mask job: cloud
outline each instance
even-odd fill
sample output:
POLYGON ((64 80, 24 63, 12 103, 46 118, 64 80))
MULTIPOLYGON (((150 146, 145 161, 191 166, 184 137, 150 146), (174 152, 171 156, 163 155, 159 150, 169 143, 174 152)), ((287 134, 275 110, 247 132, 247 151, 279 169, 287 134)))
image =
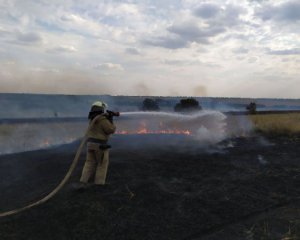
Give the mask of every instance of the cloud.
MULTIPOLYGON (((264 76, 257 77, 257 82, 253 82, 253 72, 262 71, 271 66, 277 67, 264 71, 273 76, 282 71, 288 71, 290 78, 283 75, 281 79, 295 79, 293 89, 299 88, 299 39, 299 0, 152 0, 124 0, 102 1, 93 0, 85 1, 72 0, 62 1, 57 0, 49 1, 44 0, 0 1, 0 73, 0 86, 5 82, 13 92, 23 84, 22 91, 60 92, 62 88, 65 93, 95 92, 94 87, 106 84, 112 89, 110 93, 127 94, 134 94, 138 92, 156 95, 166 95, 172 91, 178 95, 188 94, 205 95, 204 88, 198 85, 205 82, 205 86, 213 96, 243 96, 252 94, 263 97, 270 96, 264 76), (250 82, 262 91, 253 93, 248 91, 246 87, 241 91, 236 90, 235 85, 248 86, 250 82), (16 65, 8 65, 7 62, 14 62, 16 65), (285 62, 281 59, 290 59, 290 62, 285 62)), ((299 97, 295 90, 292 96, 287 90, 286 97, 299 97)))
POLYGON ((100 63, 102 64, 98 64, 92 67, 95 69, 104 70, 108 71, 106 70, 113 70, 122 71, 125 69, 121 66, 123 65, 111 63, 100 63))
POLYGON ((15 35, 15 39, 14 43, 21 44, 38 44, 42 42, 42 38, 39 33, 31 32, 26 33, 18 32, 15 35))
POLYGON ((7 42, 15 44, 24 45, 38 45, 42 43, 43 41, 43 39, 40 33, 38 32, 29 32, 16 30, 12 29, 8 30, 0 26, 0 37, 1 37, 7 40, 7 42))
POLYGON ((166 59, 162 61, 164 64, 171 65, 179 66, 180 65, 185 65, 189 64, 189 62, 185 60, 172 60, 166 59))
POLYGON ((208 44, 209 42, 209 38, 213 37, 217 35, 226 31, 225 28, 217 26, 204 27, 200 26, 196 23, 191 21, 187 22, 183 22, 176 24, 174 24, 167 29, 170 32, 176 34, 187 42, 195 42, 204 44, 208 44))
POLYGON ((260 3, 267 2, 270 0, 248 0, 248 2, 253 3, 260 3))
POLYGON ((131 48, 127 48, 126 47, 125 52, 132 55, 141 55, 140 49, 139 51, 137 48, 133 48, 129 47, 131 48))
POLYGON ((148 45, 166 48, 171 49, 185 48, 186 47, 189 45, 189 42, 179 36, 169 35, 165 36, 150 38, 142 39, 141 42, 148 45))
POLYGON ((99 37, 100 33, 104 30, 102 24, 84 16, 80 16, 80 15, 68 12, 62 15, 59 20, 56 24, 60 24, 60 27, 66 30, 72 30, 78 33, 79 34, 84 35, 88 34, 94 37, 99 37))
POLYGON ((243 15, 247 13, 247 9, 241 5, 236 5, 230 4, 228 3, 224 5, 209 3, 201 3, 193 12, 194 16, 204 19, 206 22, 210 27, 215 26, 221 26, 230 28, 243 22, 240 18, 243 15))
POLYGON ((193 21, 186 21, 184 22, 180 22, 174 23, 166 29, 168 33, 164 36, 160 36, 155 38, 149 39, 143 39, 143 43, 154 46, 158 46, 166 48, 172 49, 187 48, 190 44, 194 42, 202 44, 210 44, 210 39, 226 31, 226 29, 221 26, 204 27, 199 25, 193 21))
POLYGON ((274 50, 269 50, 268 49, 267 54, 272 55, 300 55, 300 48, 292 48, 294 49, 290 49, 274 50))
POLYGON ((271 20, 289 22, 298 22, 300 19, 300 2, 298 1, 288 1, 277 5, 267 4, 260 9, 256 11, 256 16, 260 17, 262 20, 266 21, 271 20))
POLYGON ((228 31, 236 26, 245 24, 245 21, 240 18, 242 15, 247 13, 247 10, 243 7, 230 4, 220 5, 209 3, 203 3, 190 12, 181 12, 170 25, 165 28, 165 32, 159 36, 141 40, 143 43, 154 46, 158 46, 171 49, 188 48, 192 43, 203 44, 203 45, 212 44, 214 38, 228 31))
POLYGON ((176 60, 177 59, 173 60, 166 59, 162 61, 162 63, 173 66, 191 66, 198 65, 203 67, 212 68, 218 68, 222 67, 220 65, 213 62, 204 62, 197 59, 193 60, 188 59, 176 60))
POLYGON ((242 47, 238 47, 240 48, 236 48, 232 49, 232 52, 238 54, 245 54, 249 52, 249 49, 242 47))
POLYGON ((0 37, 3 37, 11 34, 11 32, 0 27, 0 37))
POLYGON ((233 39, 244 41, 246 42, 252 40, 256 40, 256 35, 252 34, 235 33, 229 32, 231 33, 226 34, 222 40, 223 41, 225 41, 233 39))
POLYGON ((50 49, 47 50, 48 53, 72 53, 77 51, 77 49, 73 46, 63 45, 61 46, 60 46, 50 49))
POLYGON ((207 19, 214 17, 219 13, 221 9, 220 8, 218 5, 209 3, 204 3, 194 10, 194 15, 207 19))
POLYGON ((249 58, 248 59, 248 63, 252 64, 253 63, 257 62, 258 60, 258 58, 256 57, 251 57, 249 58))
POLYGON ((53 69, 42 68, 38 67, 33 67, 35 68, 28 69, 32 72, 41 73, 59 73, 62 72, 58 69, 53 68, 53 69))

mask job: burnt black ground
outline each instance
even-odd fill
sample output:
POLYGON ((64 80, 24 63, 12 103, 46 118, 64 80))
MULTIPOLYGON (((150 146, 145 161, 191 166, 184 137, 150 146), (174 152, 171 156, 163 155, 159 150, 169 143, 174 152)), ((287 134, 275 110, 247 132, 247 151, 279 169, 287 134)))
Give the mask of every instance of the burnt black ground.
MULTIPOLYGON (((70 181, 58 195, 47 203, 15 216, 0 219, 0 239, 153 239, 262 239, 300 239, 300 205, 299 201, 300 191, 300 147, 300 137, 275 137, 269 138, 257 136, 227 140, 206 150, 185 139, 185 144, 179 144, 181 139, 177 137, 175 145, 162 143, 170 142, 172 138, 157 136, 117 136, 112 141, 114 147, 111 151, 111 163, 109 167, 108 185, 104 187, 91 187, 81 192, 75 190, 72 185, 78 181, 84 160, 84 152, 81 161, 70 181), (153 139, 160 144, 153 147, 153 139)), ((56 148, 38 151, 8 155, 0 157, 0 185, 1 197, 0 202, 1 212, 21 206, 38 199, 55 187, 64 175, 74 156, 78 143, 74 143, 56 148)))

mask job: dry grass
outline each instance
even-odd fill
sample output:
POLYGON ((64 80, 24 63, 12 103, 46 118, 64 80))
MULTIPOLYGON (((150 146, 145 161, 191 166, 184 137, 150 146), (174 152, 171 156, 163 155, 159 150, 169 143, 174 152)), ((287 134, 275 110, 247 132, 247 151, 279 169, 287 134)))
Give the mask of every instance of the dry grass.
POLYGON ((300 134, 300 113, 289 113, 285 114, 270 114, 254 115, 250 115, 250 119, 251 119, 254 125, 256 131, 268 134, 289 134, 287 135, 294 134, 300 134))
POLYGON ((8 136, 12 134, 15 130, 15 126, 14 125, 4 124, 0 124, 0 136, 8 136))

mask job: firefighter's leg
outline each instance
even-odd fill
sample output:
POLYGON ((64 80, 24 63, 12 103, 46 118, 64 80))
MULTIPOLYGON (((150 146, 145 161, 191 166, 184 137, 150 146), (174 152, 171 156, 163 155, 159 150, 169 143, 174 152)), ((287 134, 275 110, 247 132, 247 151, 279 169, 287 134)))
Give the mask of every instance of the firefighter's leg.
POLYGON ((100 150, 100 159, 99 159, 96 171, 95 180, 95 184, 100 185, 104 185, 106 180, 107 171, 109 162, 109 150, 107 149, 105 150, 100 150))
POLYGON ((80 182, 87 183, 95 171, 97 161, 96 158, 97 147, 95 147, 93 143, 88 143, 87 146, 87 151, 86 160, 83 169, 82 174, 80 180, 80 182))

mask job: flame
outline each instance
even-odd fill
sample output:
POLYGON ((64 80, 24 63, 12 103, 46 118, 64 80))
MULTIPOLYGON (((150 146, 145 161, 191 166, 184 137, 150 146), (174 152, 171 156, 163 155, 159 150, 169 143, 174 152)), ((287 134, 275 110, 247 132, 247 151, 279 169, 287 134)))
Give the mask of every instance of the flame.
POLYGON ((148 129, 145 127, 134 130, 120 130, 115 133, 118 134, 122 135, 135 134, 139 134, 143 135, 148 134, 171 134, 186 135, 190 135, 193 133, 189 130, 185 129, 166 129, 152 130, 148 129))
POLYGON ((127 131, 125 130, 117 131, 116 134, 124 135, 135 134, 139 134, 143 135, 148 134, 170 134, 187 135, 191 135, 191 131, 187 130, 177 130, 179 129, 173 130, 155 130, 139 129, 141 130, 133 131, 127 131))
POLYGON ((154 122, 148 122, 148 125, 146 121, 140 121, 136 129, 132 128, 132 126, 126 129, 126 127, 120 130, 117 130, 116 134, 124 135, 137 134, 145 135, 148 134, 168 134, 187 135, 191 135, 192 131, 188 129, 181 129, 178 125, 174 124, 167 124, 163 122, 156 123, 154 122))
POLYGON ((46 147, 50 146, 50 143, 48 139, 43 139, 45 140, 42 142, 43 143, 39 145, 42 147, 46 147))
POLYGON ((70 143, 76 140, 76 138, 74 137, 67 137, 69 138, 65 139, 65 141, 61 142, 56 142, 52 139, 51 138, 42 140, 40 144, 38 145, 43 148, 48 147, 59 144, 68 143, 70 143))

